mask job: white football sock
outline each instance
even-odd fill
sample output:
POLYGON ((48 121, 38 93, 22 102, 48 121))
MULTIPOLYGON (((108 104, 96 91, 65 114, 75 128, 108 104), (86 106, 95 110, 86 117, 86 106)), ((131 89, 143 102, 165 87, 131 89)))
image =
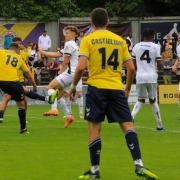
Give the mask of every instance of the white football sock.
POLYGON ((139 165, 143 167, 143 163, 141 159, 138 159, 134 161, 135 166, 136 165, 139 165))
POLYGON ((65 102, 68 109, 71 114, 72 114, 71 102, 69 98, 65 98, 65 102))
POLYGON ((52 89, 49 89, 48 91, 48 95, 51 96, 54 92, 56 90, 52 89))
POLYGON ((52 109, 56 109, 57 111, 57 97, 54 102, 51 106, 52 109))
POLYGON ((152 105, 152 107, 155 119, 156 119, 157 126, 158 128, 162 128, 163 127, 161 117, 159 106, 157 102, 154 102, 152 105))
POLYGON ((83 97, 79 97, 81 98, 77 98, 77 102, 79 107, 79 115, 83 115, 83 97))
POLYGON ((99 166, 97 164, 96 166, 92 166, 91 168, 91 172, 93 173, 97 173, 95 172, 99 171, 99 166))
POLYGON ((64 112, 64 114, 68 119, 70 117, 71 113, 68 108, 66 102, 64 98, 61 98, 57 101, 59 102, 63 112, 64 112))
POLYGON ((143 103, 139 101, 137 101, 134 106, 131 114, 133 118, 133 120, 141 108, 142 106, 143 108, 144 103, 143 103))

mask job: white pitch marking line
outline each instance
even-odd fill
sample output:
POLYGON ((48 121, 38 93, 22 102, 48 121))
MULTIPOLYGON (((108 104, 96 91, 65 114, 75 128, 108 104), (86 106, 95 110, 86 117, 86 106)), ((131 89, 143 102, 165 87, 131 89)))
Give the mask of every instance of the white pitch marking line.
MULTIPOLYGON (((155 131, 155 129, 153 128, 151 128, 143 126, 135 126, 135 128, 140 129, 145 129, 153 131, 155 131)), ((43 118, 38 118, 34 116, 28 116, 27 119, 34 119, 43 120, 47 118, 48 121, 48 117, 43 117, 45 118, 41 117, 43 118)), ((171 133, 180 134, 180 131, 176 130, 165 130, 165 132, 171 133)), ((81 121, 77 120, 75 120, 75 122, 82 123, 83 123, 87 122, 82 119, 81 121)), ((14 115, 8 115, 10 114, 6 115, 8 117, 14 117, 14 115)), ((106 122, 102 123, 105 124, 109 124, 106 122)), ((65 120, 64 118, 63 120, 65 120)), ((110 125, 109 127, 111 127, 110 125)))

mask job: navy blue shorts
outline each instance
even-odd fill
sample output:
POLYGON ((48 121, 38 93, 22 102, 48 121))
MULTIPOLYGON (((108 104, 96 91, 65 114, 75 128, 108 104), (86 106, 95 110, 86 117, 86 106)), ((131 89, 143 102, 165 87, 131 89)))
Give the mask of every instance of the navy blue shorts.
POLYGON ((5 93, 11 95, 12 99, 18 102, 19 101, 25 100, 24 99, 24 90, 22 84, 18 82, 12 82, 4 81, 0 81, 0 89, 5 93))
POLYGON ((100 122, 104 121, 106 115, 109 123, 116 122, 122 123, 125 122, 132 122, 132 118, 129 106, 128 105, 127 98, 124 93, 124 91, 120 90, 100 89, 95 87, 89 86, 88 87, 88 88, 86 96, 86 100, 85 117, 86 120, 97 123, 100 122))

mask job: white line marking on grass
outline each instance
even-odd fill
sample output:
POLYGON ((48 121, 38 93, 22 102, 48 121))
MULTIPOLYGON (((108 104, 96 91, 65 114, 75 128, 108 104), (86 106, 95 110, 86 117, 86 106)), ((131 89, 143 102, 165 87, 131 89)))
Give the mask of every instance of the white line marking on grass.
MULTIPOLYGON (((155 128, 152 128, 144 126, 135 126, 135 128, 140 129, 145 129, 153 131, 156 131, 155 128)), ((43 119, 48 120, 49 117, 43 117, 41 118, 33 116, 28 116, 27 119, 32 119, 43 120, 45 120, 43 119)), ((180 134, 180 131, 176 130, 165 130, 164 132, 172 133, 179 134, 180 134)), ((82 119, 81 121, 79 120, 75 120, 75 122, 81 123, 85 123, 86 121, 82 119)), ((14 117, 14 115, 8 115, 10 114, 6 115, 8 117, 14 117)), ((106 122, 102 123, 107 125, 109 123, 106 122)), ((64 120, 66 119, 61 118, 58 119, 66 121, 64 120)), ((50 116, 50 118, 54 117, 52 116, 50 116)), ((56 117, 58 116, 53 116, 55 117, 56 117)), ((109 127, 111 127, 110 125, 109 127)))

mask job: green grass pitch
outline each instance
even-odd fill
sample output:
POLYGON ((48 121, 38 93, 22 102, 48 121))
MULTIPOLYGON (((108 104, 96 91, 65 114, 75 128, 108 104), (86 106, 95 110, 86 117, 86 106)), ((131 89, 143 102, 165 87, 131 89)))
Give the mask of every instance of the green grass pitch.
MULTIPOLYGON (((29 106, 27 117, 30 134, 22 135, 19 134, 19 126, 16 107, 8 107, 5 117, 5 122, 0 125, 0 180, 74 180, 90 167, 89 155, 87 145, 87 126, 85 121, 78 118, 78 110, 76 106, 72 107, 75 115, 75 120, 71 126, 67 129, 62 128, 65 121, 61 118, 62 112, 59 117, 43 117, 42 113, 48 110, 48 106, 29 106)), ((180 121, 177 119, 180 118, 180 110, 178 105, 160 105, 162 116, 166 130, 165 132, 158 132, 154 131, 155 125, 155 121, 150 106, 146 105, 140 112, 136 118, 135 123, 140 141, 141 148, 144 164, 158 175, 160 180, 180 180, 180 174, 179 170, 180 164, 180 121)), ((101 158, 101 172, 102 180, 137 180, 141 179, 135 175, 133 163, 125 142, 124 137, 117 124, 111 124, 111 126, 104 122, 102 132, 102 140, 103 146, 101 158)))

